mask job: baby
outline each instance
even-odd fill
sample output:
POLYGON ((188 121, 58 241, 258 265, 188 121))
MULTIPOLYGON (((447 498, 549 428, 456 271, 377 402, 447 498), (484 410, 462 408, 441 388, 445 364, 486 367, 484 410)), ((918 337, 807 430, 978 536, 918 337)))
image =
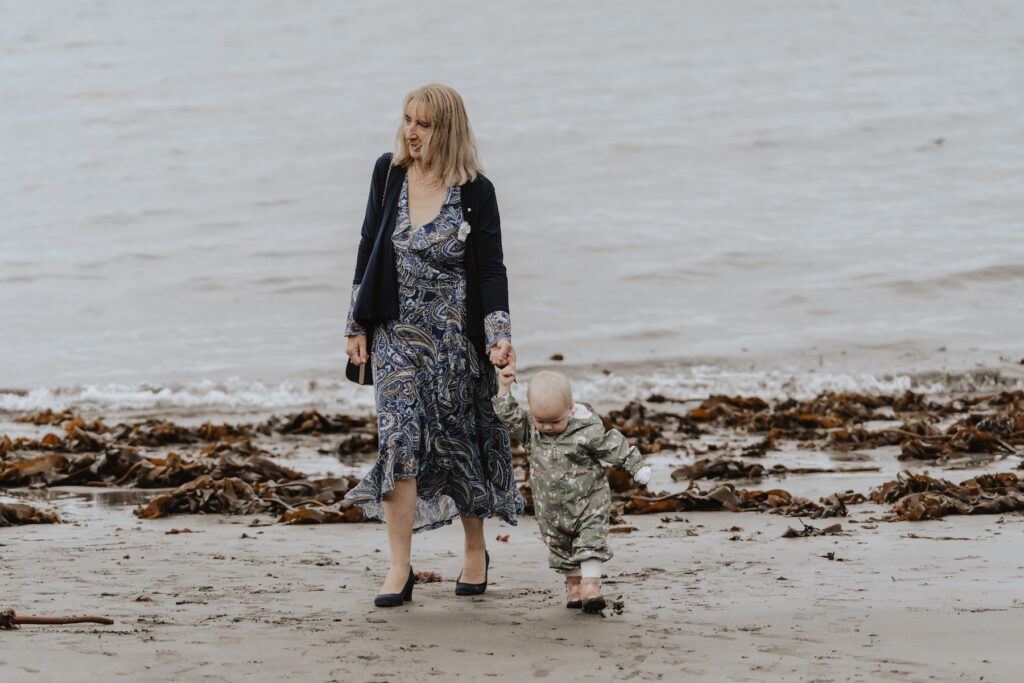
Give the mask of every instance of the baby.
POLYGON ((509 390, 517 374, 510 365, 499 372, 499 394, 493 400, 496 412, 527 453, 530 465, 530 481, 536 517, 549 552, 549 566, 566 575, 567 608, 581 608, 588 613, 598 613, 607 606, 601 592, 602 563, 612 557, 608 536, 611 494, 601 461, 627 469, 638 483, 647 484, 651 469, 645 465, 637 448, 630 446, 619 430, 605 430, 601 418, 586 404, 573 402, 570 382, 560 373, 541 371, 533 377, 528 388, 529 413, 522 410, 509 390))

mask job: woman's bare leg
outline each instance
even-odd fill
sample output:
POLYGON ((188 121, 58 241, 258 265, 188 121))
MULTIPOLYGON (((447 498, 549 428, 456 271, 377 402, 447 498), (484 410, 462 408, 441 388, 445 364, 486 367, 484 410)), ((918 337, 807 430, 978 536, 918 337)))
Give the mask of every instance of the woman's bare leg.
POLYGON ((467 583, 483 583, 486 577, 485 558, 486 543, 484 536, 483 518, 469 517, 462 515, 461 519, 464 531, 464 563, 460 581, 467 583))
POLYGON ((417 491, 415 479, 403 479, 396 482, 393 490, 384 497, 383 506, 391 557, 390 569, 380 591, 384 594, 402 592, 410 571, 412 530, 415 511, 417 491))

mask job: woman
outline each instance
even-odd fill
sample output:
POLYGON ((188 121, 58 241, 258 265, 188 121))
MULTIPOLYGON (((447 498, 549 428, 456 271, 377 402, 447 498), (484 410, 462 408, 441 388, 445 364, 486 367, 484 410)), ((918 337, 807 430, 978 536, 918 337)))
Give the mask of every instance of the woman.
POLYGON ((457 595, 478 595, 486 589, 488 562, 482 520, 495 514, 512 525, 524 507, 512 474, 509 435, 493 410, 490 399, 498 390, 491 365, 515 365, 515 353, 511 344, 506 272, 502 260, 499 216, 493 186, 480 172, 475 142, 460 95, 448 86, 427 85, 406 96, 394 155, 384 154, 375 165, 359 247, 346 335, 348 356, 355 364, 372 363, 379 428, 379 456, 373 468, 346 497, 361 504, 368 517, 386 520, 392 564, 374 604, 392 607, 410 599, 414 581, 410 561, 412 531, 438 527, 460 516, 465 536, 463 569, 456 586, 457 595))

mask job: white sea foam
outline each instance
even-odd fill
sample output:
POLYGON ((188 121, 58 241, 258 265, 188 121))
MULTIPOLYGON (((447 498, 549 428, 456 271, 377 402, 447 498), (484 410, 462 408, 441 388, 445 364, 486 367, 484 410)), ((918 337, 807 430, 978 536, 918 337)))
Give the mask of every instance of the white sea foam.
MULTIPOLYGON (((856 392, 874 395, 895 395, 910 390, 929 395, 1024 388, 1024 381, 988 370, 951 375, 936 374, 879 376, 870 374, 755 372, 740 372, 705 365, 669 371, 630 374, 614 372, 573 373, 574 393, 580 398, 605 407, 616 407, 632 400, 646 400, 655 394, 678 400, 699 400, 716 394, 756 396, 769 400, 806 399, 824 392, 856 392)), ((181 385, 114 384, 23 390, 0 390, 0 412, 21 413, 47 409, 85 411, 106 415, 137 411, 159 412, 164 415, 218 413, 276 413, 312 407, 322 411, 364 414, 374 411, 373 390, 336 379, 285 382, 270 384, 233 379, 225 382, 205 381, 181 385)))
POLYGON ((593 396, 598 400, 607 401, 613 398, 624 401, 645 399, 653 395, 661 395, 671 399, 686 400, 702 399, 717 394, 752 396, 775 400, 787 398, 806 399, 827 391, 838 392, 847 391, 883 395, 898 394, 913 388, 927 393, 942 391, 942 383, 916 384, 909 375, 882 378, 869 374, 796 374, 781 372, 744 372, 726 371, 706 366, 697 366, 686 373, 669 376, 655 375, 632 378, 610 374, 577 380, 574 392, 582 396, 593 396))
POLYGON ((76 387, 44 388, 21 391, 0 391, 0 411, 23 412, 47 409, 62 410, 66 409, 95 411, 102 414, 129 411, 201 412, 206 411, 257 412, 282 411, 311 406, 317 406, 343 412, 364 413, 372 409, 374 402, 372 390, 341 381, 282 382, 275 385, 232 379, 224 382, 203 381, 189 384, 163 386, 147 384, 126 385, 122 384, 88 385, 76 387))

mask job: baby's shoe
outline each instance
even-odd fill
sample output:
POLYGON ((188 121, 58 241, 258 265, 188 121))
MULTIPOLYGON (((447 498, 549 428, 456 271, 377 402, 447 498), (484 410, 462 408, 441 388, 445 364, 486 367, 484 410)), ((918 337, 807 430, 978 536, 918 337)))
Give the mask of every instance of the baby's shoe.
POLYGON ((578 609, 582 607, 581 592, 581 577, 577 576, 566 576, 566 582, 567 598, 566 607, 572 609, 578 609))
POLYGON ((598 578, 582 578, 580 584, 580 596, 582 604, 582 609, 585 613, 592 614, 601 613, 606 607, 606 602, 601 593, 601 580, 598 578))

